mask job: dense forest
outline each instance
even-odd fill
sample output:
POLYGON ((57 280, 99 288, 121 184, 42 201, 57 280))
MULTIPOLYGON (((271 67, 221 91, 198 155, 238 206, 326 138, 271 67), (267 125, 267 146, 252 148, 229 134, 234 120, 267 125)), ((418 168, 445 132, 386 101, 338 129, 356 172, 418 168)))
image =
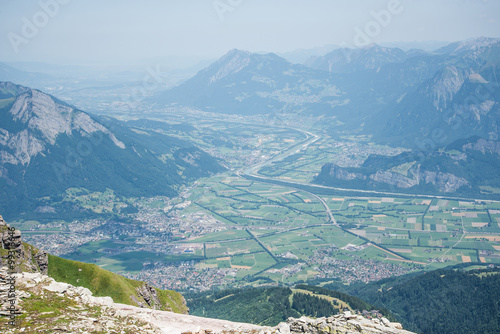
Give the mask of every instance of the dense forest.
POLYGON ((470 270, 455 268, 441 269, 415 276, 390 278, 368 284, 348 286, 343 290, 379 307, 384 307, 390 310, 406 329, 427 334, 471 334, 476 333, 487 334, 500 333, 500 268, 470 270))
POLYGON ((275 287, 277 288, 266 288, 239 290, 235 289, 216 292, 206 292, 194 294, 186 294, 185 296, 191 315, 194 315, 256 324, 274 326, 290 317, 299 317, 300 315, 297 311, 293 309, 289 298, 292 293, 291 289, 275 287))
POLYGON ((316 286, 302 285, 297 285, 296 289, 307 290, 319 295, 327 296, 335 298, 341 300, 350 306, 351 309, 356 310, 362 311, 364 310, 368 311, 377 310, 383 315, 389 319, 395 321, 395 319, 387 309, 383 308, 378 308, 363 300, 357 297, 338 291, 316 286))
POLYGON ((289 288, 276 287, 247 289, 236 289, 213 292, 204 292, 184 295, 192 315, 265 325, 274 326, 291 317, 297 318, 301 316, 317 317, 328 317, 338 313, 340 306, 335 300, 330 301, 326 297, 336 298, 349 305, 353 310, 372 310, 376 308, 356 297, 342 293, 321 288, 304 285, 299 285, 294 292, 289 288), (311 291, 310 294, 303 290, 311 291))
POLYGON ((385 279, 367 284, 359 283, 346 286, 335 285, 322 287, 305 285, 297 285, 293 291, 288 288, 277 288, 237 289, 213 292, 214 291, 185 295, 191 314, 234 321, 274 326, 290 317, 299 317, 303 315, 313 317, 327 317, 338 312, 339 305, 334 301, 330 302, 321 296, 331 297, 347 303, 351 309, 363 311, 377 310, 391 320, 401 322, 405 329, 426 334, 500 334, 500 268, 478 269, 469 269, 478 267, 466 264, 424 273, 418 273, 385 279))
POLYGON ((323 298, 299 292, 294 294, 293 297, 292 309, 296 310, 299 314, 317 318, 320 317, 328 317, 338 313, 338 309, 334 308, 331 302, 323 298))

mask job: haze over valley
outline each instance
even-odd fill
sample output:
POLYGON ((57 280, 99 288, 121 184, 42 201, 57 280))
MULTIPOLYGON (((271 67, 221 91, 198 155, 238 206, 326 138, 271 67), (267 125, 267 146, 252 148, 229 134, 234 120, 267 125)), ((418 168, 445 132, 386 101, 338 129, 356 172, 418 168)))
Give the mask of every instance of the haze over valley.
MULTIPOLYGON (((500 260, 500 43, 497 2, 379 1, 356 4, 321 1, 308 5, 300 1, 282 2, 214 1, 193 6, 153 1, 148 5, 108 3, 83 5, 77 1, 46 0, 23 6, 3 1, 0 61, 0 215, 19 232, 17 247, 24 247, 18 260, 19 270, 36 272, 73 285, 81 284, 97 296, 111 296, 115 302, 155 309, 215 318, 273 327, 291 317, 328 317, 343 313, 340 322, 351 319, 348 311, 364 317, 393 330, 404 328, 419 333, 495 333, 500 305, 496 293, 500 260), (439 312, 463 314, 459 320, 449 315, 434 319, 439 312), (434 17, 422 18, 428 8, 434 8, 434 17), (93 27, 80 23, 92 19, 93 27)), ((22 306, 49 331, 53 329, 33 303, 22 306)), ((2 252, 10 248, 5 230, 2 252)))

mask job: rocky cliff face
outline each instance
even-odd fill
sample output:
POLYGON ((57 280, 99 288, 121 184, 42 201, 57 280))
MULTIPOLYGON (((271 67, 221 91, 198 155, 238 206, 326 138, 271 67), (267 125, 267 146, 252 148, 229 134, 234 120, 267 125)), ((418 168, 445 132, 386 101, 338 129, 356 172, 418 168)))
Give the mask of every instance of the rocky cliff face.
POLYGON ((338 179, 347 181, 356 180, 366 180, 366 176, 361 173, 358 173, 350 172, 343 168, 337 165, 333 164, 331 164, 331 166, 328 172, 329 175, 338 179))
MULTIPOLYGON (((431 54, 420 57, 416 57, 404 64, 408 65, 417 61, 424 61, 426 67, 433 67, 440 64, 426 79, 410 88, 402 99, 386 108, 389 112, 383 114, 388 123, 374 130, 377 134, 373 137, 382 141, 414 148, 423 148, 422 143, 426 142, 436 146, 443 146, 451 143, 455 140, 476 135, 498 141, 500 95, 499 83, 497 75, 499 63, 500 39, 480 38, 472 41, 454 43, 431 54)), ((420 71, 420 69, 405 66, 405 73, 409 74, 420 71)))
POLYGON ((487 153, 495 154, 500 155, 500 141, 489 140, 480 138, 482 139, 479 139, 475 142, 468 143, 463 145, 461 149, 465 152, 470 151, 478 151, 484 154, 487 153))
POLYGON ((425 154, 419 151, 409 151, 393 156, 370 155, 360 167, 341 167, 333 163, 325 164, 314 182, 335 187, 371 190, 413 192, 435 194, 482 195, 487 195, 494 199, 498 197, 483 190, 489 187, 500 187, 500 182, 497 177, 500 160, 500 141, 472 136, 472 137, 458 140, 442 148, 434 150, 425 154))
POLYGON ((92 133, 102 132, 112 140, 115 145, 123 149, 125 145, 120 141, 105 127, 95 121, 87 114, 61 103, 57 103, 52 97, 37 90, 15 85, 9 82, 0 82, 0 92, 14 92, 18 94, 13 97, 14 101, 9 111, 9 115, 13 121, 13 126, 2 125, 0 129, 0 164, 18 164, 27 165, 37 155, 43 152, 56 143, 57 136, 64 134, 71 135, 77 132, 84 137, 89 137, 92 133))
POLYGON ((469 185, 469 183, 465 178, 457 176, 451 173, 435 171, 431 171, 423 169, 420 164, 416 165, 409 169, 406 175, 388 170, 378 170, 374 172, 365 174, 347 169, 334 164, 324 165, 322 172, 323 175, 327 174, 332 182, 336 180, 345 181, 363 181, 368 186, 378 187, 376 185, 385 184, 397 188, 406 189, 421 185, 432 185, 436 188, 438 192, 448 193, 457 191, 460 187, 469 185))
POLYGON ((409 171, 411 177, 405 176, 399 173, 387 171, 378 171, 374 174, 370 174, 369 178, 377 182, 383 183, 400 188, 409 188, 421 184, 431 184, 435 186, 439 192, 454 192, 461 187, 468 184, 467 180, 450 173, 437 172, 431 171, 421 170, 420 166, 417 166, 409 171))

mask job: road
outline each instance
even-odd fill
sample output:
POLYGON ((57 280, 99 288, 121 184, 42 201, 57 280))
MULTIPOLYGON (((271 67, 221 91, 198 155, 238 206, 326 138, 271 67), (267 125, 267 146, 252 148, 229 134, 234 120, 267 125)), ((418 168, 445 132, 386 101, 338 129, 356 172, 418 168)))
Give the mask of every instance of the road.
MULTIPOLYGON (((305 136, 305 139, 283 151, 266 160, 253 165, 239 169, 234 173, 241 177, 250 177, 264 183, 276 184, 278 180, 281 186, 288 187, 295 190, 306 193, 315 198, 323 205, 328 218, 328 223, 343 229, 338 223, 332 213, 327 203, 322 197, 315 193, 315 189, 320 193, 327 189, 343 192, 353 192, 368 196, 379 195, 395 197, 401 196, 426 198, 447 199, 452 199, 464 201, 481 201, 485 199, 477 199, 456 197, 433 195, 424 195, 399 192, 390 192, 358 189, 333 187, 302 182, 283 180, 277 177, 270 177, 259 174, 259 172, 262 168, 270 165, 275 162, 282 160, 290 156, 306 150, 321 138, 320 136, 311 132, 295 128, 286 128, 300 132, 305 136), (307 185, 307 191, 303 188, 307 185)), ((414 261, 403 259, 397 252, 393 252, 383 248, 380 248, 396 257, 395 260, 410 262, 414 261)), ((261 242, 254 236, 256 240, 265 250, 269 252, 261 242)), ((271 234, 285 233, 290 231, 288 230, 278 232, 274 232, 271 234)), ((487 201, 500 203, 500 201, 488 200, 487 201)), ((377 243, 371 242, 376 247, 378 247, 377 243)), ((460 243, 465 235, 465 233, 458 243, 460 243)), ((452 246, 448 251, 454 248, 452 246)))
MULTIPOLYGON (((341 188, 314 184, 280 179, 271 177, 263 176, 259 174, 259 170, 264 167, 278 161, 297 153, 301 150, 305 150, 312 144, 320 139, 320 136, 311 132, 295 128, 288 128, 288 129, 301 132, 306 135, 306 139, 283 152, 278 154, 263 162, 258 163, 248 168, 240 170, 235 173, 240 176, 247 175, 258 179, 263 182, 278 181, 285 184, 291 188, 294 188, 294 185, 299 186, 306 186, 310 188, 315 188, 319 190, 324 189, 347 192, 355 192, 367 195, 383 195, 395 197, 400 196, 443 199, 465 201, 485 201, 497 203, 500 203, 500 201, 470 198, 422 194, 407 193, 401 192, 390 192, 371 190, 367 190, 351 188, 341 188)), ((325 202, 321 201, 332 219, 333 218, 325 202)), ((307 193, 312 194, 319 199, 320 197, 310 192, 307 193)))

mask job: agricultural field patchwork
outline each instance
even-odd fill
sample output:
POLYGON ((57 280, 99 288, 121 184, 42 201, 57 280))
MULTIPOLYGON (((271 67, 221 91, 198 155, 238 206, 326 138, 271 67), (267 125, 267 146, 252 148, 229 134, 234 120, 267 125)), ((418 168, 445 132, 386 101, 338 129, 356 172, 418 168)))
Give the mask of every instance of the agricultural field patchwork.
POLYGON ((199 243, 205 252, 202 266, 219 269, 233 270, 231 277, 244 286, 247 281, 262 285, 262 279, 290 284, 301 281, 321 280, 369 281, 403 273, 413 270, 428 270, 459 263, 480 262, 486 264, 500 264, 500 231, 498 224, 500 213, 496 203, 485 201, 466 201, 413 197, 366 197, 319 195, 332 212, 335 222, 330 221, 323 203, 309 192, 284 186, 249 180, 232 175, 227 177, 216 177, 204 180, 204 192, 193 192, 188 199, 193 204, 185 210, 202 210, 207 214, 211 214, 225 224, 226 230, 190 239, 189 243, 199 243))
MULTIPOLYGON (((416 270, 428 270, 460 263, 500 264, 500 203, 492 201, 437 198, 430 196, 382 194, 324 190, 318 187, 307 187, 325 163, 334 161, 341 167, 359 167, 370 154, 397 155, 404 149, 375 145, 367 136, 322 137, 297 129, 217 120, 195 119, 188 131, 176 131, 169 134, 182 139, 191 139, 201 148, 219 159, 227 168, 226 172, 196 181, 193 185, 181 189, 178 198, 120 198, 109 190, 95 194, 82 189, 69 189, 62 197, 63 201, 94 213, 112 215, 112 219, 92 219, 83 224, 60 221, 44 224, 34 221, 21 221, 19 225, 31 241, 45 244, 48 236, 54 241, 50 251, 69 258, 93 263, 135 279, 148 280, 164 288, 182 290, 269 284, 292 284, 304 281, 317 283, 371 281, 416 270)), ((392 171, 403 174, 412 166, 400 165, 392 171)))

